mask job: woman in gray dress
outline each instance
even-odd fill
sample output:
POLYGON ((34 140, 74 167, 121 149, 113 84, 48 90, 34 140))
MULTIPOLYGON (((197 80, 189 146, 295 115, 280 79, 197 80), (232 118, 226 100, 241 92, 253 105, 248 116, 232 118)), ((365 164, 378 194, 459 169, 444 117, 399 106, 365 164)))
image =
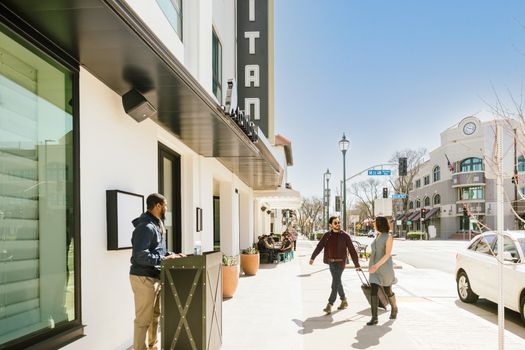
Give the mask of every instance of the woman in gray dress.
POLYGON ((393 241, 392 235, 389 233, 390 227, 388 220, 384 217, 376 217, 375 224, 375 228, 377 232, 375 240, 371 243, 371 253, 369 263, 369 279, 371 286, 371 310, 372 318, 366 325, 376 325, 378 322, 378 291, 381 286, 389 298, 391 309, 390 319, 395 319, 398 312, 395 295, 392 291, 392 284, 397 282, 394 272, 391 254, 393 241))

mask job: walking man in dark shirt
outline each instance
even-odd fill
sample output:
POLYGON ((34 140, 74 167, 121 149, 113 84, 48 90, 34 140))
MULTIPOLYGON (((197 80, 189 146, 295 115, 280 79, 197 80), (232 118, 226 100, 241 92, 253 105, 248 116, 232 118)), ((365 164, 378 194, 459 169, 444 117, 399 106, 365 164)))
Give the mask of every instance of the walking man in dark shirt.
POLYGON ((360 270, 360 266, 357 253, 349 235, 340 229, 340 221, 339 217, 333 216, 329 218, 331 230, 324 234, 311 256, 310 265, 312 265, 317 255, 324 249, 324 255, 323 262, 328 264, 332 276, 331 293, 329 297, 327 306, 323 310, 326 314, 330 314, 338 293, 341 300, 341 305, 337 308, 340 310, 347 308, 348 304, 344 291, 341 278, 343 272, 345 268, 347 257, 349 252, 353 261, 356 270, 360 270))
POLYGON ((163 195, 155 193, 147 196, 147 211, 132 222, 135 227, 132 236, 132 252, 130 274, 130 281, 134 296, 135 309, 134 332, 134 350, 159 349, 157 335, 160 312, 160 265, 162 260, 183 257, 185 254, 177 254, 166 251, 165 229, 163 222, 167 208, 167 201, 163 195), (146 347, 146 335, 148 336, 146 347))

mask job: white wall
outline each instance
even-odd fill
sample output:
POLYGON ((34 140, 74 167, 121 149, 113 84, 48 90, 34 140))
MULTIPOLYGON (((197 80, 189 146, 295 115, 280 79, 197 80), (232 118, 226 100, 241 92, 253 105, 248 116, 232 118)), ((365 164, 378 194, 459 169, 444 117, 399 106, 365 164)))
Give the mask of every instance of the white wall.
POLYGON ((138 123, 123 112, 121 97, 85 70, 80 70, 80 129, 81 263, 82 321, 86 326, 85 332, 87 336, 65 347, 65 349, 125 349, 132 344, 134 311, 132 294, 129 282, 129 271, 131 250, 107 251, 106 208, 106 190, 117 189, 144 195, 158 191, 158 146, 159 142, 181 155, 182 244, 184 253, 192 253, 195 239, 203 241, 203 250, 213 250, 213 182, 215 178, 222 186, 229 183, 229 190, 221 193, 221 201, 230 202, 230 211, 222 213, 221 223, 229 224, 230 229, 223 231, 222 236, 229 241, 228 254, 238 254, 239 238, 239 202, 235 187, 246 196, 245 200, 253 201, 253 191, 235 175, 214 158, 206 158, 199 156, 170 133, 151 120, 138 123), (195 207, 203 207, 203 231, 197 234, 195 223, 195 207))

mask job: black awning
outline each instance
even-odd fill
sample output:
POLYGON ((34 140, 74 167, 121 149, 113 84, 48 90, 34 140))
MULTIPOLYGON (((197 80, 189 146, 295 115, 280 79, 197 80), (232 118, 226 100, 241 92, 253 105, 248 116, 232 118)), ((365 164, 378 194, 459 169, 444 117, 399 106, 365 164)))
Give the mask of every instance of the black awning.
POLYGON ((63 53, 67 62, 85 67, 91 73, 121 96, 133 88, 142 93, 158 110, 155 120, 198 154, 208 157, 215 157, 251 187, 255 189, 276 189, 280 183, 282 170, 267 146, 254 144, 236 123, 223 113, 216 101, 169 51, 123 0, 2 0, 0 7, 0 19, 17 30, 38 38, 44 50, 50 46, 63 53))
POLYGON ((428 220, 438 213, 440 212, 440 207, 435 207, 430 210, 430 212, 429 210, 425 216, 424 220, 428 220))

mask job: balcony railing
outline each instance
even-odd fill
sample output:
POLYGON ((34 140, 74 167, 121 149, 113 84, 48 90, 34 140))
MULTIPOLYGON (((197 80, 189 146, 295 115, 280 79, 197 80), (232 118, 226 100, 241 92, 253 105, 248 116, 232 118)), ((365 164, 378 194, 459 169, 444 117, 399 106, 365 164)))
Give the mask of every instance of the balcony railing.
POLYGON ((456 173, 452 175, 452 187, 458 187, 474 185, 485 185, 485 171, 474 171, 472 172, 468 172, 456 173))

